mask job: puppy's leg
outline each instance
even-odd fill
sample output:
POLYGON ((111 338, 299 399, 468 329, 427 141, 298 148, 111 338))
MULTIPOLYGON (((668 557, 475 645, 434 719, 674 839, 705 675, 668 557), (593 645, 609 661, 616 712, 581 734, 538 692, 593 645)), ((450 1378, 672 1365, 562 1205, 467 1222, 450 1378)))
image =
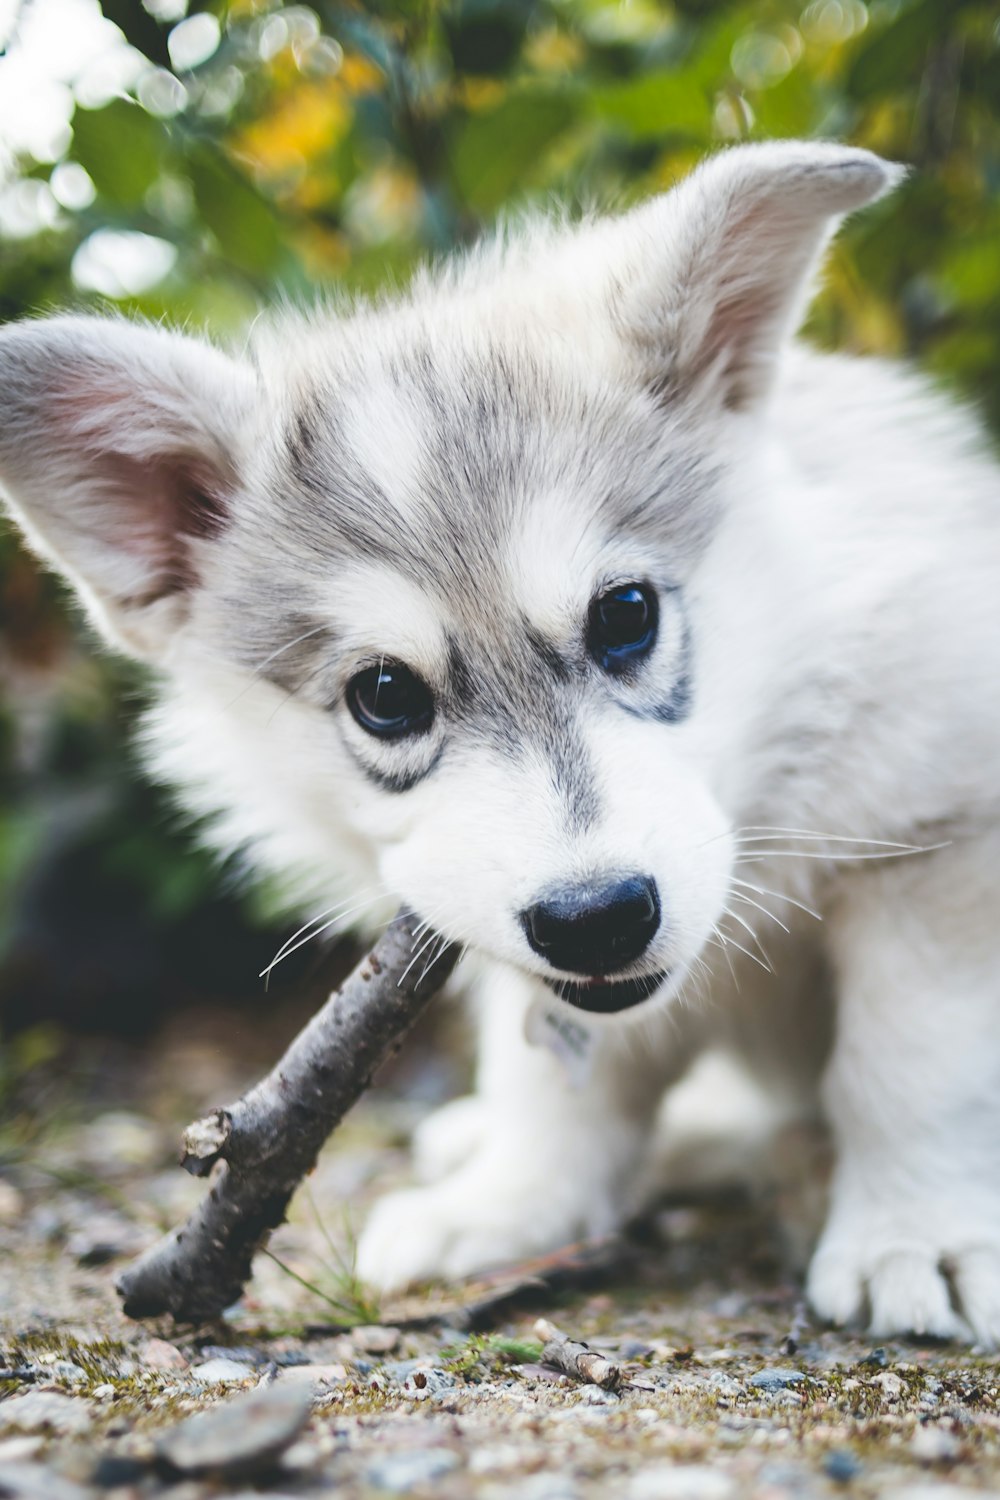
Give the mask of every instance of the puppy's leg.
POLYGON ((996 876, 1000 840, 993 836, 850 875, 829 924, 839 983, 837 1038, 824 1089, 838 1154, 828 1221, 809 1270, 809 1295, 818 1313, 840 1324, 868 1314, 873 1334, 973 1335, 986 1344, 1000 1343, 1000 928, 997 921, 996 876))
POLYGON ((359 1241, 358 1269, 364 1280, 387 1289, 432 1276, 459 1276, 550 1250, 580 1238, 604 1234, 616 1228, 635 1206, 642 1166, 660 1096, 681 1062, 648 1045, 645 1034, 628 1027, 601 1026, 586 1081, 571 1082, 563 1063, 547 1049, 529 1045, 524 1036, 525 1014, 539 991, 536 983, 498 967, 485 974, 479 1000, 482 1010, 479 1091, 474 1100, 456 1101, 424 1135, 429 1154, 456 1160, 467 1146, 463 1163, 433 1185, 392 1193, 377 1204, 359 1241), (467 1143, 455 1138, 465 1131, 472 1137, 467 1143))

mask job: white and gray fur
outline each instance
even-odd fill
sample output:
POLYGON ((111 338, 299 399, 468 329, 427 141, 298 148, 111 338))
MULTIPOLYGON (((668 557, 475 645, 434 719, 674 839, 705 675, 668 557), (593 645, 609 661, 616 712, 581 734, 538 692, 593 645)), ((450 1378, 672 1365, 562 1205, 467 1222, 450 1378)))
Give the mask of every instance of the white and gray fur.
POLYGON ((148 734, 152 763, 211 824, 216 842, 289 879, 307 911, 345 895, 344 916, 410 903, 443 935, 470 947, 466 975, 481 1017, 480 1091, 427 1122, 420 1155, 437 1180, 382 1200, 361 1239, 361 1273, 386 1287, 434 1273, 457 1274, 613 1228, 637 1205, 662 1095, 707 1044, 734 1048, 791 1110, 825 1110, 837 1151, 827 1223, 812 1261, 808 1291, 819 1314, 842 1323, 865 1315, 876 1334, 915 1331, 1000 1342, 1000 694, 1000 478, 974 419, 896 365, 812 353, 792 342, 821 252, 842 215, 884 194, 899 172, 864 151, 823 144, 773 143, 721 152, 674 190, 618 219, 525 228, 423 277, 399 300, 258 325, 247 350, 228 355, 180 334, 103 319, 52 318, 0 332, 0 479, 11 511, 38 552, 71 580, 107 641, 152 663, 164 685, 148 734), (670 974, 649 1002, 616 1017, 583 1018, 553 996, 518 915, 552 887, 635 870, 656 879, 663 921, 635 975, 670 974), (344 706, 349 678, 383 659, 405 662, 434 689, 437 713, 427 735, 386 745, 366 735, 344 706), (638 578, 657 588, 662 620, 653 656, 626 677, 607 677, 585 650, 587 610, 602 590, 638 578), (581 1042, 573 1070, 557 1055, 567 1034, 581 1042))

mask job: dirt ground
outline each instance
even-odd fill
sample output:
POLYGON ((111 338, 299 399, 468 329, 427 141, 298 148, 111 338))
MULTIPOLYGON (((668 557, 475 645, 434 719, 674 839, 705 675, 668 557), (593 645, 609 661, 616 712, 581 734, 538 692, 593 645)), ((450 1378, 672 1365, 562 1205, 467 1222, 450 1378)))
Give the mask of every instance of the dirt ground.
POLYGON ((951 1347, 872 1343, 816 1327, 807 1319, 771 1206, 734 1202, 665 1209, 635 1237, 462 1288, 439 1288, 379 1307, 350 1275, 351 1225, 377 1191, 405 1176, 405 1134, 428 1102, 458 1086, 458 1073, 418 1040, 401 1073, 362 1102, 328 1148, 240 1305, 211 1329, 133 1324, 120 1313, 113 1282, 130 1257, 185 1213, 205 1189, 174 1166, 179 1129, 207 1105, 226 1101, 276 1057, 279 1043, 264 1024, 243 1028, 236 1048, 230 1023, 185 1019, 141 1053, 90 1043, 73 1052, 73 1069, 28 1112, 13 1110, 0 1140, 0 1498, 79 1500, 94 1494, 196 1500, 208 1495, 393 1495, 538 1500, 709 1500, 888 1495, 900 1500, 955 1500, 963 1494, 1000 1495, 1000 1360, 951 1347), (556 1374, 541 1363, 538 1318, 606 1353, 621 1371, 614 1390, 556 1374))

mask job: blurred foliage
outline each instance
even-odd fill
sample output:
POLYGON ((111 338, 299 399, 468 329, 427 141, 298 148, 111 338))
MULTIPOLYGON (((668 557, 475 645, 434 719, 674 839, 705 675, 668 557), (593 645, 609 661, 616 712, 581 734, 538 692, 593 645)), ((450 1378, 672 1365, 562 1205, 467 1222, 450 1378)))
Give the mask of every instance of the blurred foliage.
MULTIPOLYGON (((864 144, 916 168, 895 199, 861 216, 838 246, 811 330, 824 343, 915 357, 979 402, 1000 427, 1000 30, 995 5, 975 0, 765 0, 757 4, 680 0, 316 0, 310 5, 248 0, 184 6, 181 0, 103 0, 103 10, 138 55, 130 96, 77 101, 63 155, 57 162, 21 160, 0 195, 0 318, 110 297, 127 310, 222 331, 235 328, 280 296, 302 301, 327 286, 367 291, 403 281, 419 259, 469 240, 506 208, 528 202, 617 207, 666 187, 718 143, 769 136, 835 136, 864 144)), ((0 724, 0 894, 19 889, 69 805, 86 868, 112 869, 138 891, 146 917, 171 921, 208 899, 212 875, 137 787, 121 744, 136 681, 84 657, 53 588, 8 540, 0 557, 0 665, 8 693, 0 724)), ((0 945, 11 943, 11 921, 1 917, 0 945)))

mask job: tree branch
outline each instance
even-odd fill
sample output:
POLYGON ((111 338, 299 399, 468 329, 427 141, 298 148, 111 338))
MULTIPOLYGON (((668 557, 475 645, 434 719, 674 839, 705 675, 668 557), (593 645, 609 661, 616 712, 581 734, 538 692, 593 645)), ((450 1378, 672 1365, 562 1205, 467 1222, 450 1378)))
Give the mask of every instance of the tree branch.
POLYGON ((169 1313, 180 1323, 211 1319, 237 1299, 250 1277, 253 1256, 284 1218, 288 1203, 333 1129, 370 1083, 373 1074, 447 979, 457 960, 459 950, 445 945, 429 964, 421 955, 415 963, 417 917, 402 910, 369 954, 293 1041, 274 1070, 237 1102, 193 1123, 185 1133, 182 1165, 195 1175, 206 1175, 220 1162, 211 1190, 185 1224, 151 1247, 118 1279, 117 1288, 127 1315, 138 1319, 169 1313))

